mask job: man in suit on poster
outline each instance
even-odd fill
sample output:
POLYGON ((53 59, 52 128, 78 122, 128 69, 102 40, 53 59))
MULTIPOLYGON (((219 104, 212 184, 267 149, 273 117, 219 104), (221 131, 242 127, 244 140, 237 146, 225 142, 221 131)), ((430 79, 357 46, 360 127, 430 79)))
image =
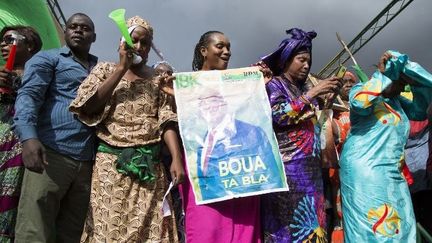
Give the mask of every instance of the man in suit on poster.
POLYGON ((223 96, 217 91, 209 89, 199 96, 199 114, 206 121, 207 129, 203 142, 198 146, 197 155, 197 171, 202 198, 205 200, 227 196, 233 193, 239 193, 252 192, 266 185, 270 186, 276 183, 280 188, 282 184, 280 180, 275 180, 279 177, 279 171, 271 145, 264 131, 261 127, 257 126, 235 119, 234 114, 228 111, 228 105, 223 96), (244 186, 253 186, 247 188, 244 186))

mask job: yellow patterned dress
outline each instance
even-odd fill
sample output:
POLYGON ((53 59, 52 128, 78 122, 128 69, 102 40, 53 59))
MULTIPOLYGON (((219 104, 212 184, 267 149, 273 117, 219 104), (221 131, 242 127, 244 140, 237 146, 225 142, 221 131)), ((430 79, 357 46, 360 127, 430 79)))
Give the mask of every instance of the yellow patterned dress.
MULTIPOLYGON (((140 181, 130 176, 119 173, 116 167, 117 155, 98 151, 93 172, 89 214, 86 221, 81 242, 177 242, 177 233, 173 216, 162 217, 162 200, 168 184, 167 178, 164 171, 163 164, 157 163, 154 168, 156 179, 150 183, 140 181)), ((151 79, 131 81, 122 78, 115 89, 111 98, 105 106, 103 112, 89 116, 82 112, 83 105, 95 94, 98 87, 115 70, 115 63, 99 63, 79 88, 77 97, 72 103, 70 108, 85 124, 96 127, 96 133, 101 142, 117 149, 128 148, 157 144, 161 141, 162 128, 168 121, 176 121, 176 116, 165 96, 151 79)))

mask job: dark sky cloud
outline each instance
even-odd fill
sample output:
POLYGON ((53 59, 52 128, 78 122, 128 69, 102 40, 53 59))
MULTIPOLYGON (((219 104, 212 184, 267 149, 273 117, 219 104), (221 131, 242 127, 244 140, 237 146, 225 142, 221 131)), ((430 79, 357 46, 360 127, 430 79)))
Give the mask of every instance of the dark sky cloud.
MULTIPOLYGON (((299 27, 305 30, 314 30, 319 34, 313 43, 313 72, 317 72, 342 49, 334 34, 338 31, 347 43, 354 37, 391 1, 387 0, 364 0, 360 1, 334 0, 267 0, 220 0, 216 1, 204 0, 59 0, 64 14, 68 16, 76 12, 83 12, 89 15, 95 22, 98 39, 91 50, 103 60, 117 61, 117 50, 119 39, 119 33, 112 21, 107 17, 110 11, 119 8, 125 8, 127 17, 138 15, 148 20, 155 30, 154 40, 157 46, 164 54, 168 61, 181 71, 190 71, 194 47, 201 34, 209 30, 220 30, 230 38, 232 49, 231 68, 246 66, 257 61, 259 57, 272 51, 285 36, 285 30, 294 27, 299 27)), ((430 13, 432 0, 415 0, 356 55, 359 62, 368 72, 373 72, 373 66, 384 51, 388 49, 398 50, 409 54, 410 58, 420 63, 428 70, 432 70, 432 54, 430 47, 432 19, 430 13)), ((159 59, 152 54, 148 63, 153 63, 159 59)))

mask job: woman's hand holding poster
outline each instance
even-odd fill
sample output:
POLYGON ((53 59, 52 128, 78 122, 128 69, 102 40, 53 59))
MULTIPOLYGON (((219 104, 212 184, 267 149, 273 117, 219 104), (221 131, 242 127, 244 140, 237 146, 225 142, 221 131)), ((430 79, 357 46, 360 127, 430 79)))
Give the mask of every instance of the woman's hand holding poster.
POLYGON ((208 71, 181 73, 175 74, 176 78, 174 84, 176 101, 181 135, 185 149, 188 174, 195 196, 197 204, 203 204, 235 198, 280 191, 287 191, 288 187, 276 139, 272 128, 271 111, 265 88, 262 74, 257 67, 244 68, 219 71, 208 71))

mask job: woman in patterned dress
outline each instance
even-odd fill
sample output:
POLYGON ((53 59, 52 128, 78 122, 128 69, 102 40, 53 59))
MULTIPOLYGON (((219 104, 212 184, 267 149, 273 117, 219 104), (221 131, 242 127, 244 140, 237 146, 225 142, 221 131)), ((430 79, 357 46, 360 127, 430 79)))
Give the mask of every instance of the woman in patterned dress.
MULTIPOLYGON (((179 242, 185 242, 184 217, 183 205, 178 186, 174 188, 172 188, 171 193, 176 221, 177 227, 177 231, 179 238, 179 242)), ((156 75, 162 76, 166 75, 170 76, 176 71, 171 65, 171 64, 166 61, 159 61, 152 66, 155 70, 156 75)), ((162 158, 162 162, 165 166, 165 170, 169 171, 172 161, 171 156, 167 147, 165 144, 162 144, 161 153, 162 158)), ((170 103, 173 108, 173 111, 176 112, 176 107, 175 100, 173 95, 169 95, 168 98, 170 103)), ((168 178, 171 180, 173 178, 168 178)))
POLYGON ((392 51, 386 53, 381 57, 378 70, 374 73, 369 81, 355 85, 349 94, 350 106, 351 129, 343 148, 340 163, 340 172, 342 203, 344 234, 346 242, 416 242, 416 223, 407 182, 402 175, 402 167, 404 163, 404 149, 409 133, 409 120, 423 120, 427 118, 426 112, 428 105, 432 99, 432 75, 416 63, 409 61, 408 56, 397 52, 392 51), (406 84, 410 84, 413 99, 409 99, 400 95, 406 84))
POLYGON ((128 48, 123 41, 119 50, 120 60, 118 64, 102 62, 97 65, 79 88, 77 97, 70 106, 70 110, 78 115, 79 119, 88 125, 95 126, 97 135, 100 140, 93 173, 89 212, 81 242, 178 242, 174 215, 164 217, 162 210, 163 197, 168 187, 167 177, 159 157, 159 149, 161 138, 166 143, 172 157, 172 163, 170 169, 171 175, 178 184, 183 180, 184 174, 181 159, 181 154, 175 129, 177 116, 173 112, 165 94, 159 89, 158 78, 153 69, 146 64, 153 37, 153 30, 149 23, 139 17, 132 17, 127 23, 134 46, 128 48), (139 55, 142 60, 134 61, 134 55, 139 55))
POLYGON ((333 106, 332 111, 332 115, 328 116, 327 119, 321 129, 321 151, 323 168, 327 175, 325 175, 324 186, 328 194, 327 199, 331 204, 331 212, 327 212, 328 220, 330 217, 330 220, 326 221, 332 224, 327 226, 328 232, 332 236, 328 238, 334 243, 338 243, 343 242, 342 211, 341 204, 339 170, 339 160, 343 145, 350 130, 350 112, 346 108, 349 107, 349 98, 348 96, 351 89, 357 82, 357 79, 352 72, 347 71, 344 76, 343 81, 343 85, 340 92, 340 97, 345 107, 344 109, 339 106, 333 106), (322 139, 323 135, 326 139, 322 139))
POLYGON ((315 242, 326 242, 325 212, 320 157, 319 134, 315 110, 317 105, 316 97, 320 95, 331 94, 338 90, 341 84, 340 80, 335 77, 323 80, 316 86, 309 90, 305 89, 305 82, 310 69, 311 59, 312 39, 316 36, 316 32, 306 32, 296 28, 286 31, 293 36, 284 40, 276 51, 261 59, 269 66, 275 76, 266 86, 272 110, 273 124, 283 161, 289 187, 289 192, 266 194, 261 197, 261 216, 265 242, 301 242, 309 240, 315 242))
POLYGON ((33 28, 25 26, 9 26, 2 29, 0 33, 0 44, 2 57, 7 60, 13 43, 17 35, 21 36, 17 41, 17 48, 13 70, 7 70, 3 67, 0 67, 0 150, 1 154, 0 159, 0 242, 13 242, 14 236, 14 230, 17 211, 18 201, 20 195, 21 183, 24 170, 21 155, 21 145, 16 135, 12 130, 14 110, 14 104, 17 90, 20 84, 25 62, 41 49, 42 45, 42 41, 38 34, 33 28))

